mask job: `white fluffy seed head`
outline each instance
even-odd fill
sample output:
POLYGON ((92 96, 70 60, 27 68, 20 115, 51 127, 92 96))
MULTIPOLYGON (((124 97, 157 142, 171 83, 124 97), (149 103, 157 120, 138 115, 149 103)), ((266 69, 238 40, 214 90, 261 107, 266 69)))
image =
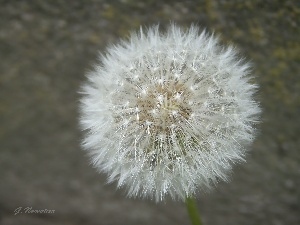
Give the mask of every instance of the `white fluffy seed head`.
POLYGON ((257 123, 257 116, 260 111, 258 104, 252 99, 257 85, 250 83, 249 65, 238 58, 233 47, 223 48, 214 36, 210 36, 204 31, 200 33, 198 27, 192 26, 185 32, 175 25, 171 25, 165 33, 160 33, 157 25, 146 32, 133 33, 130 39, 108 49, 106 55, 100 57, 101 65, 97 65, 94 70, 87 75, 89 80, 82 88, 83 96, 81 100, 81 125, 87 133, 82 145, 91 154, 93 163, 100 171, 106 172, 109 176, 109 182, 118 181, 118 187, 126 186, 129 196, 149 197, 161 202, 166 196, 183 200, 187 197, 195 195, 198 190, 204 190, 211 187, 219 180, 226 180, 233 163, 242 161, 245 151, 245 146, 252 142, 254 135, 253 124, 257 123))

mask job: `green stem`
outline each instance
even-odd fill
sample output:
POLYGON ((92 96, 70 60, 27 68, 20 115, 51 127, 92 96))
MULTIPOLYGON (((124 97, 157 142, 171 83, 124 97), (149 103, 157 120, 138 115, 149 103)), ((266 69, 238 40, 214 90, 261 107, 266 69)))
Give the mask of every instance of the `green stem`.
POLYGON ((195 200, 193 198, 189 198, 189 196, 186 200, 186 204, 187 208, 192 224, 193 225, 202 225, 202 223, 200 217, 200 216, 197 211, 197 208, 195 200))

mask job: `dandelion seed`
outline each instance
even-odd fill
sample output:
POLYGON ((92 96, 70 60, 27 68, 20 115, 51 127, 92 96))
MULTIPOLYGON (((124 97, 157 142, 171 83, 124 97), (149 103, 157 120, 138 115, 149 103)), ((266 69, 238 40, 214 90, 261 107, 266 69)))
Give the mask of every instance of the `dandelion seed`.
POLYGON ((252 99, 257 87, 249 81, 251 79, 249 65, 238 58, 235 50, 231 47, 225 48, 221 47, 216 37, 210 35, 204 31, 200 33, 198 28, 193 26, 185 32, 175 25, 171 25, 165 33, 160 33, 157 25, 146 32, 134 33, 129 40, 107 49, 107 54, 101 57, 102 66, 96 66, 94 70, 87 75, 89 80, 82 88, 83 96, 81 100, 81 125, 87 133, 82 145, 90 154, 95 167, 109 175, 109 182, 118 181, 118 187, 125 186, 129 196, 154 198, 158 202, 167 196, 183 200, 187 197, 194 196, 197 192, 211 187, 219 180, 225 180, 234 163, 243 160, 246 145, 252 142, 254 135, 254 127, 260 110, 258 104, 252 99))

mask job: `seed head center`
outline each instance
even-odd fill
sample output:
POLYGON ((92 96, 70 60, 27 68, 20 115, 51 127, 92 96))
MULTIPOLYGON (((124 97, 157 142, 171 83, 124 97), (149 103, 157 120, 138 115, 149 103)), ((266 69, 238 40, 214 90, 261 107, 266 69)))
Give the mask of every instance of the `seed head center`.
POLYGON ((173 130, 181 123, 185 120, 189 119, 191 112, 187 99, 189 98, 191 94, 186 87, 178 82, 172 81, 174 82, 168 82, 164 84, 159 84, 153 87, 149 88, 144 96, 140 96, 137 102, 137 106, 140 110, 139 111, 138 121, 141 125, 146 126, 152 131, 157 133, 161 133, 168 134, 173 130))

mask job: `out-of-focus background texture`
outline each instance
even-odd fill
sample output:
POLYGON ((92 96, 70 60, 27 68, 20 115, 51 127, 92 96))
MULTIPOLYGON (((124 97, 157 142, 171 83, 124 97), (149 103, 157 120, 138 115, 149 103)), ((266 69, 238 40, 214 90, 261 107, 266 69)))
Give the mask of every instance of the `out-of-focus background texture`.
POLYGON ((114 43, 142 25, 160 24, 165 27, 171 20, 184 27, 194 23, 220 34, 224 43, 235 43, 244 55, 252 60, 260 87, 259 96, 263 110, 262 123, 259 129, 260 133, 248 155, 246 164, 236 165, 230 183, 221 182, 213 192, 199 196, 198 205, 205 225, 255 225, 259 224, 290 225, 300 225, 300 58, 299 29, 300 13, 299 2, 290 0, 216 1, 182 1, 128 0, 112 1, 108 0, 68 1, 36 0, 26 1, 0 0, 0 224, 7 225, 29 224, 34 225, 80 225, 113 225, 117 224, 128 225, 186 225, 190 224, 184 203, 169 201, 157 204, 147 200, 127 199, 123 190, 116 191, 116 184, 106 185, 106 176, 97 173, 89 164, 89 159, 80 148, 82 134, 78 127, 78 89, 85 79, 84 74, 96 60, 98 51, 104 51, 106 45, 114 43), (32 209, 48 209, 55 210, 54 214, 21 213, 14 216, 14 210, 19 207, 32 207, 32 209))

